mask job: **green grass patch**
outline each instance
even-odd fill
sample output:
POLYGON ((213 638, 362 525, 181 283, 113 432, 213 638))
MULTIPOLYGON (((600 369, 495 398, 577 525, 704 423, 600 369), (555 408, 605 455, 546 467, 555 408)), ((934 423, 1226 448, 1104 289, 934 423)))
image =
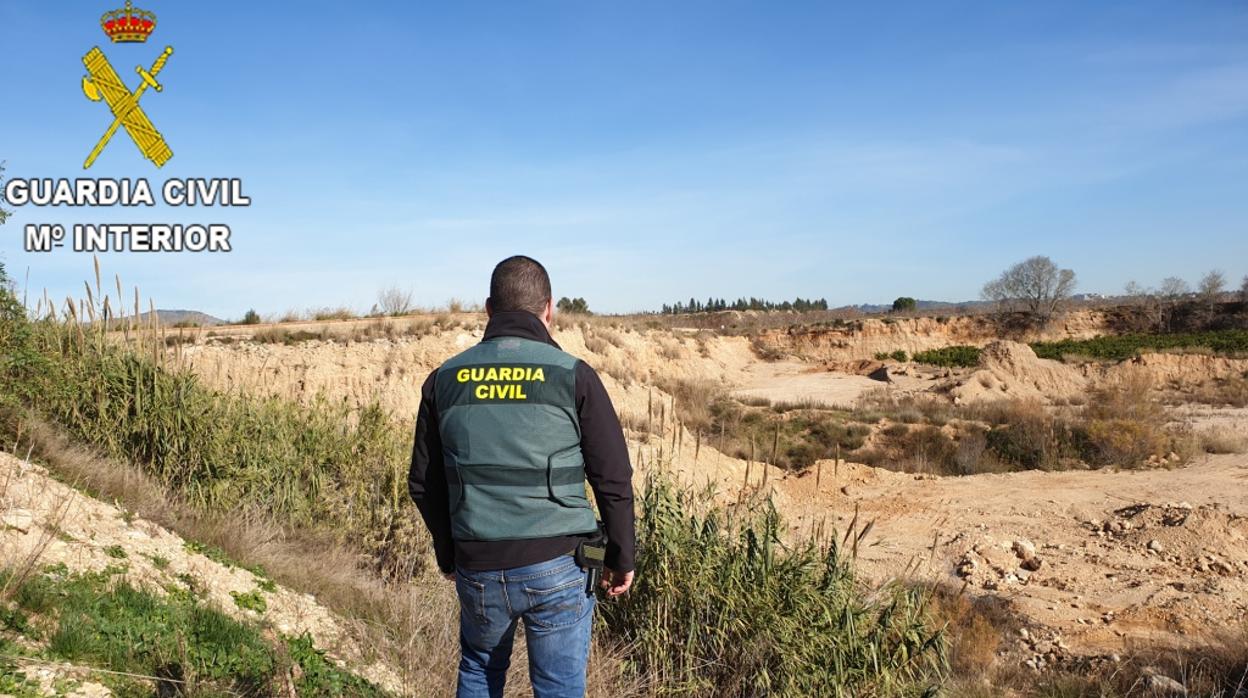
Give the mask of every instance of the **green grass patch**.
POLYGON ((240 608, 253 611, 259 614, 265 613, 267 609, 267 603, 258 589, 247 592, 230 591, 230 595, 233 599, 235 604, 240 608))

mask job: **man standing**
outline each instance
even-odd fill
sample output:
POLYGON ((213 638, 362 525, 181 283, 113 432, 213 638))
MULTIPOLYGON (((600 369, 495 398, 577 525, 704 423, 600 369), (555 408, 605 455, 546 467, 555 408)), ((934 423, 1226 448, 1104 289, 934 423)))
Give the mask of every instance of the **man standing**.
POLYGON ((578 549, 600 536, 584 487, 589 481, 608 537, 602 586, 610 598, 626 593, 632 584, 635 538, 631 464, 618 418, 598 375, 586 364, 561 350, 550 335, 553 309, 550 279, 543 266, 529 257, 514 256, 500 262, 493 271, 486 308, 489 319, 482 341, 436 369, 423 384, 408 489, 431 533, 439 568, 455 585, 461 606, 458 698, 501 697, 518 619, 524 622, 531 680, 536 698, 583 697, 595 598, 589 568, 578 565, 578 549))

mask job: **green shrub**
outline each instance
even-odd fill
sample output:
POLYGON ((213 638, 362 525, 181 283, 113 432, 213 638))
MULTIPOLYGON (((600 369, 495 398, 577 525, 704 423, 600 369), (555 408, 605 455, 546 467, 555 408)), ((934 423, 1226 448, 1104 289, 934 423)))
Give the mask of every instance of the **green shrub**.
POLYGON ((896 350, 888 356, 895 361, 900 362, 906 362, 908 358, 907 352, 903 350, 896 350))
POLYGON ((973 367, 979 364, 981 351, 979 347, 958 345, 917 352, 911 357, 917 363, 946 367, 973 367))
POLYGON ((892 305, 892 312, 903 312, 916 310, 917 302, 915 298, 902 296, 895 299, 892 305))

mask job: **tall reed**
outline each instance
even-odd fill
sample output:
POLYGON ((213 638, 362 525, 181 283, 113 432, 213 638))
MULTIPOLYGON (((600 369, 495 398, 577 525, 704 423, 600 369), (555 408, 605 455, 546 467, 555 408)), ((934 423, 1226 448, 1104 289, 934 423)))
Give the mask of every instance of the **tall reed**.
POLYGON ((769 502, 756 513, 736 514, 720 508, 701 510, 707 494, 683 490, 653 470, 641 501, 637 582, 632 592, 617 603, 602 604, 602 614, 613 636, 629 647, 635 671, 656 677, 665 692, 696 696, 843 696, 932 695, 945 672, 944 635, 929 619, 924 592, 900 587, 883 588, 869 601, 856 586, 854 576, 833 535, 825 541, 807 540, 789 548, 779 542, 784 523, 769 502))

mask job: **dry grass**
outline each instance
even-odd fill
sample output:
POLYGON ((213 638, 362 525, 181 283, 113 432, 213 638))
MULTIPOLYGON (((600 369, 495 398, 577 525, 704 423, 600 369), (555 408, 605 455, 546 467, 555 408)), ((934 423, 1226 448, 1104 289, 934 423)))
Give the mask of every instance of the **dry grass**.
POLYGON ((1215 428, 1197 434, 1199 448, 1206 453, 1215 454, 1240 454, 1248 452, 1248 436, 1227 428, 1215 428))
POLYGON ((995 668, 1004 637, 1016 631, 1020 625, 1018 618, 1010 609, 1008 601, 996 596, 974 596, 944 585, 931 588, 931 611, 937 623, 945 627, 949 643, 948 652, 951 674, 956 677, 984 677, 995 668))
POLYGON ((311 310, 308 314, 309 318, 315 321, 333 321, 348 320, 357 318, 358 314, 350 308, 344 307, 336 308, 322 308, 311 310))
POLYGON ((606 340, 593 334, 586 334, 584 340, 584 344, 587 350, 595 354, 602 355, 606 355, 611 344, 606 340))
POLYGON ((1095 464, 1133 467, 1164 461, 1171 452, 1182 450, 1175 436, 1166 430, 1167 418, 1164 407, 1154 396, 1152 381, 1145 374, 1129 373, 1117 381, 1092 391, 1082 413, 1090 443, 1089 460, 1095 464))
POLYGON ((274 327, 256 332, 252 337, 253 342, 264 344, 280 344, 291 345, 312 340, 327 340, 330 335, 325 329, 315 332, 304 330, 292 330, 274 327))
POLYGON ((672 361, 680 361, 687 357, 687 353, 683 345, 679 340, 673 339, 664 339, 659 345, 657 352, 660 357, 672 361))
POLYGON ((1248 375, 1226 379, 1217 379, 1207 382, 1192 394, 1176 396, 1180 402, 1194 402, 1216 406, 1243 407, 1248 407, 1248 375))

